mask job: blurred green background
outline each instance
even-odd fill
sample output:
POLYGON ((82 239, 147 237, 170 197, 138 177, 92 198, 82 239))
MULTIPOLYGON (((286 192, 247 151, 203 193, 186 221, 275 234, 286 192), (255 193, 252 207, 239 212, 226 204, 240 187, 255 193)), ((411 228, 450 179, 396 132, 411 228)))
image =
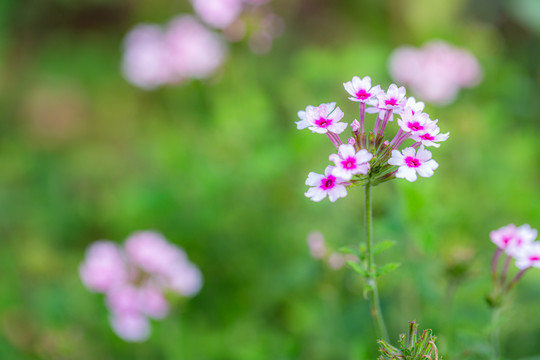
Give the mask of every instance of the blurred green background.
MULTIPOLYGON (((540 228, 540 27, 540 0, 411 0, 377 1, 274 0, 271 4, 285 22, 285 31, 267 55, 255 56, 244 42, 229 45, 229 58, 216 77, 147 92, 130 85, 120 76, 121 46, 125 32, 140 21, 164 24, 177 14, 194 12, 187 0, 1 0, 0 5, 0 270, 0 359, 376 359, 375 334, 359 278, 346 269, 335 271, 309 256, 305 238, 311 230, 321 231, 332 248, 355 244, 363 238, 362 190, 358 189, 335 203, 313 203, 303 195, 308 171, 322 171, 333 148, 327 138, 295 129, 296 112, 308 105, 336 100, 350 123, 357 115, 356 105, 348 100, 341 83, 366 74, 385 88, 391 83, 387 69, 388 55, 400 44, 419 46, 432 39, 442 39, 475 53, 484 70, 484 80, 477 88, 461 91, 456 103, 443 107, 427 106, 427 111, 452 137, 433 154, 440 166, 433 177, 412 183, 397 180, 374 188, 376 240, 397 240, 398 245, 378 258, 377 262, 401 261, 401 269, 380 279, 382 304, 392 340, 405 330, 408 321, 416 319, 422 327, 435 329, 445 359, 484 359, 489 350, 487 339, 490 313, 483 298, 490 289, 489 264, 493 249, 488 232, 511 222, 540 228), (133 230, 154 229, 184 248, 206 278, 201 294, 175 309, 167 319, 153 323, 153 336, 144 344, 126 344, 110 330, 103 296, 86 291, 76 271, 88 245, 99 238, 122 242, 133 230)), ((531 358, 540 353, 540 271, 529 271, 514 292, 502 321, 503 354, 512 359, 531 358)))

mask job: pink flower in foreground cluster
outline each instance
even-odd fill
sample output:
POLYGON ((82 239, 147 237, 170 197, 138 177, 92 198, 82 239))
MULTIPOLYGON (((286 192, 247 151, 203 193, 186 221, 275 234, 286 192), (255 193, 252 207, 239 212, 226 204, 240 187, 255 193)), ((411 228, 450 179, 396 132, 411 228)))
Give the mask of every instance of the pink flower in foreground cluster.
POLYGON ((352 80, 343 84, 345 89, 351 96, 349 100, 357 102, 366 102, 381 93, 382 91, 379 85, 371 88, 371 77, 367 76, 361 79, 357 76, 354 76, 352 80))
POLYGON ((389 64, 391 76, 397 81, 411 87, 412 91, 422 98, 435 103, 446 104, 453 102, 460 88, 467 87, 472 87, 478 84, 482 77, 480 67, 475 57, 467 50, 455 47, 442 41, 434 41, 426 44, 420 49, 408 46, 403 46, 396 49, 391 56, 389 64))
POLYGON ((342 133, 348 124, 340 122, 344 115, 340 108, 336 106, 336 102, 332 103, 322 104, 316 107, 308 106, 305 111, 299 111, 298 116, 301 120, 296 122, 298 129, 302 129, 307 128, 315 133, 325 134, 329 132, 336 134, 342 133))
POLYGON ((122 65, 123 74, 128 81, 141 88, 149 90, 167 84, 174 84, 190 79, 201 79, 212 75, 222 64, 226 56, 226 47, 221 37, 206 28, 193 17, 185 15, 173 19, 165 29, 155 25, 138 25, 127 34, 124 43, 124 53, 122 65))
POLYGON ((413 147, 406 148, 401 152, 397 150, 392 150, 392 156, 388 163, 391 165, 395 165, 399 167, 397 173, 394 175, 398 178, 403 178, 411 182, 417 181, 417 174, 423 177, 431 177, 436 169, 438 168, 438 163, 432 160, 432 155, 430 151, 426 150, 421 145, 417 152, 413 147))
POLYGON ((319 174, 312 172, 310 172, 306 181, 305 184, 312 187, 304 194, 315 202, 323 200, 327 195, 331 202, 335 202, 339 198, 345 197, 347 195, 346 186, 346 180, 335 176, 332 174, 335 167, 329 166, 325 169, 324 175, 319 174))
POLYGON ((432 158, 431 152, 424 148, 430 146, 438 148, 441 142, 448 140, 449 133, 441 133, 437 120, 431 120, 429 115, 423 112, 426 104, 412 97, 406 98, 406 88, 391 84, 385 92, 379 85, 372 86, 370 77, 361 78, 356 75, 351 81, 343 83, 345 89, 350 96, 349 100, 359 103, 359 120, 354 119, 351 124, 351 137, 347 136, 345 145, 339 135, 345 131, 347 123, 340 121, 346 116, 334 102, 324 103, 316 107, 311 105, 298 112, 299 119, 296 123, 298 129, 308 129, 315 133, 326 134, 338 151, 328 157, 335 164, 326 168, 325 175, 310 173, 306 182, 311 188, 304 194, 314 201, 320 201, 328 195, 331 202, 347 195, 346 187, 358 185, 376 185, 395 178, 403 178, 411 182, 417 180, 418 175, 422 177, 431 177, 438 165, 432 158), (392 120, 394 114, 398 115, 398 130, 391 140, 385 138, 386 127, 392 120), (367 130, 366 121, 366 113, 377 113, 372 131, 367 130), (400 147, 406 140, 414 140, 413 144, 401 151, 400 147))
POLYGON ((376 96, 376 101, 369 103, 372 107, 367 108, 366 113, 378 113, 381 118, 388 116, 388 120, 391 121, 393 120, 393 113, 400 113, 405 107, 407 100, 406 95, 406 89, 402 86, 398 88, 396 84, 391 84, 386 92, 380 90, 376 96), (388 110, 392 110, 392 112, 386 111, 388 110))
POLYGON ((332 154, 329 156, 329 160, 334 162, 335 166, 333 170, 332 175, 349 181, 354 175, 361 174, 367 174, 370 168, 369 162, 374 156, 364 149, 357 152, 352 144, 348 144, 346 145, 340 145, 337 154, 332 154))
POLYGON ((87 249, 85 259, 78 269, 83 283, 89 290, 104 293, 106 297, 105 302, 111 313, 110 321, 113 329, 117 335, 127 341, 139 342, 147 339, 150 334, 150 323, 148 318, 161 319, 167 316, 169 312, 169 305, 165 297, 166 293, 173 292, 183 296, 192 296, 199 292, 202 285, 202 277, 198 268, 188 260, 186 255, 182 249, 170 243, 160 233, 149 231, 141 231, 133 234, 127 239, 123 249, 111 241, 98 241, 94 243, 87 249))

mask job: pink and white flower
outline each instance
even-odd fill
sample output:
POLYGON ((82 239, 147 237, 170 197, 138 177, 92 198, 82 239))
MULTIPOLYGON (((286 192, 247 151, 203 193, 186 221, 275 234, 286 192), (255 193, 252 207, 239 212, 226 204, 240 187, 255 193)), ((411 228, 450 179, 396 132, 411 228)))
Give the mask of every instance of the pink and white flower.
POLYGON ((350 82, 343 83, 345 89, 351 96, 349 100, 357 102, 361 102, 365 103, 382 92, 382 91, 379 85, 377 85, 372 88, 371 85, 371 79, 368 75, 361 79, 357 76, 354 76, 350 82))
POLYGON ((419 112, 413 113, 411 109, 408 108, 403 111, 401 115, 401 119, 398 119, 397 122, 400 127, 404 132, 408 132, 411 136, 417 134, 424 133, 435 128, 436 122, 429 119, 429 115, 425 113, 419 112))
POLYGON ((513 224, 509 224, 509 225, 493 231, 490 234, 491 241, 499 248, 505 251, 509 256, 515 256, 520 250, 520 249, 533 243, 536 238, 538 233, 536 229, 533 229, 527 224, 517 227, 513 224))
POLYGON ((305 184, 312 187, 305 193, 305 196, 316 202, 323 200, 327 195, 331 202, 335 202, 337 199, 345 197, 347 195, 346 186, 348 184, 345 179, 337 177, 332 174, 334 167, 332 166, 327 166, 323 175, 312 172, 309 173, 305 184))
POLYGON ((336 102, 324 103, 318 106, 319 107, 307 106, 306 111, 299 111, 298 116, 301 120, 296 122, 298 129, 302 129, 307 128, 315 133, 326 134, 329 132, 339 134, 343 132, 347 126, 347 123, 343 123, 339 121, 344 117, 344 114, 339 107, 336 107, 336 102))
POLYGON ((423 146, 427 147, 431 146, 439 148, 440 144, 437 143, 445 141, 449 138, 449 132, 440 135, 440 127, 436 127, 433 129, 429 129, 422 133, 416 133, 412 135, 412 139, 416 141, 416 142, 420 142, 423 146))
POLYGON ((395 175, 398 178, 403 178, 411 182, 417 181, 417 174, 423 177, 430 177, 434 174, 434 170, 438 168, 438 163, 432 160, 432 155, 430 151, 426 150, 421 145, 417 152, 413 147, 406 148, 401 152, 397 150, 393 150, 391 159, 387 162, 391 165, 395 165, 399 167, 395 175))
POLYGON ((366 174, 369 172, 370 166, 369 162, 374 156, 365 149, 356 152, 354 146, 349 144, 344 144, 339 146, 338 153, 329 155, 329 160, 334 162, 335 166, 332 173, 335 177, 344 179, 345 180, 350 180, 354 175, 361 174, 366 174))
POLYGON ((515 256, 516 260, 515 265, 521 270, 528 269, 526 268, 533 267, 540 268, 540 242, 533 242, 535 243, 530 243, 523 246, 520 249, 516 251, 515 256))
MULTIPOLYGON (((366 109, 366 112, 371 113, 375 113, 379 112, 379 116, 382 118, 384 117, 387 111, 391 110, 394 112, 400 113, 404 108, 407 100, 405 96, 407 90, 402 86, 398 88, 396 84, 391 84, 386 92, 382 91, 376 96, 378 102, 372 107, 366 109)), ((393 121, 393 116, 389 117, 389 121, 393 121)))
POLYGON ((425 107, 425 103, 421 101, 416 101, 416 99, 412 96, 408 98, 407 99, 405 106, 405 110, 410 109, 413 115, 417 113, 419 113, 423 111, 425 107))

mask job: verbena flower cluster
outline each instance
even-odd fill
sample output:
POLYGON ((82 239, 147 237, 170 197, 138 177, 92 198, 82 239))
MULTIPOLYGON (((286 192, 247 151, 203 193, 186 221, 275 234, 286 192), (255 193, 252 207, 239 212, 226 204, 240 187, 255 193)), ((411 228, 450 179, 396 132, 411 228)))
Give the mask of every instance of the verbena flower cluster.
POLYGON ((501 255, 505 253, 505 265, 503 265, 502 274, 506 274, 509 262, 513 259, 517 268, 522 271, 527 270, 533 267, 540 268, 540 241, 535 241, 539 232, 532 228, 527 224, 517 227, 513 223, 491 232, 490 235, 491 240, 497 247, 494 255, 492 264, 494 273, 496 272, 501 255))
POLYGON ((82 282, 89 290, 105 294, 107 307, 111 313, 110 319, 111 325, 116 334, 124 340, 138 342, 146 340, 150 334, 150 324, 148 318, 161 319, 167 316, 169 312, 169 304, 165 295, 172 292, 185 296, 192 296, 198 293, 202 285, 202 276, 197 266, 190 262, 182 249, 168 242, 161 234, 150 231, 142 231, 132 234, 126 241, 124 247, 118 246, 115 242, 101 240, 93 243, 87 250, 85 259, 78 269, 82 282))
POLYGON ((438 120, 431 120, 428 114, 423 112, 425 104, 412 97, 406 98, 406 89, 393 84, 385 91, 378 85, 372 86, 370 76, 362 78, 355 76, 352 80, 343 84, 345 89, 350 94, 349 100, 359 103, 359 120, 355 119, 351 124, 351 136, 344 144, 339 135, 347 128, 348 124, 341 121, 344 117, 344 112, 334 103, 324 103, 318 106, 308 106, 298 113, 297 129, 310 129, 313 133, 326 134, 338 152, 329 155, 329 160, 335 164, 327 166, 323 174, 309 172, 306 184, 311 188, 304 194, 314 201, 320 201, 327 197, 332 202, 347 195, 347 188, 354 186, 367 184, 376 185, 394 178, 403 178, 411 182, 417 180, 417 176, 431 177, 438 165, 426 147, 440 147, 439 143, 448 139, 449 133, 442 134, 437 124, 438 120), (400 116, 397 120, 398 130, 393 138, 385 139, 385 131, 388 123, 394 121, 394 115, 400 116), (373 131, 369 131, 365 119, 366 113, 376 114, 373 131), (414 141, 411 145, 400 150, 401 145, 408 140, 414 141))
POLYGON ((390 58, 389 69, 394 80, 411 88, 414 94, 428 101, 440 104, 447 104, 453 102, 460 89, 472 87, 478 84, 482 77, 480 65, 472 53, 465 49, 459 48, 442 41, 432 41, 427 43, 421 48, 416 48, 409 46, 402 46, 395 49, 390 58))
POLYGON ((173 18, 166 27, 152 24, 139 24, 128 33, 124 41, 124 54, 122 62, 122 71, 125 78, 135 86, 149 90, 165 85, 177 84, 193 79, 204 79, 215 73, 227 58, 227 48, 226 41, 239 41, 249 36, 248 44, 254 53, 263 53, 270 50, 273 39, 283 32, 283 20, 267 6, 261 7, 267 1, 253 0, 192 0, 195 11, 202 21, 222 32, 221 35, 207 27, 192 15, 183 15, 173 18), (241 18, 244 13, 245 19, 241 18))

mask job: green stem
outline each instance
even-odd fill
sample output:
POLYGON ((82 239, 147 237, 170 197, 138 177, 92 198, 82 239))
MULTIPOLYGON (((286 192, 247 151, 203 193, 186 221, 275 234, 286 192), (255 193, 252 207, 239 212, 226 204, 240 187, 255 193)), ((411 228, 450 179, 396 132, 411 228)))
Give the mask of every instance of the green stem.
POLYGON ((501 355, 500 347, 499 332, 499 323, 501 311, 501 307, 495 307, 492 312, 491 323, 491 335, 492 355, 491 360, 499 360, 501 355))
POLYGON ((381 340, 389 341, 388 335, 381 310, 376 278, 376 274, 373 251, 372 220, 372 210, 371 187, 371 176, 370 176, 365 186, 365 225, 366 233, 367 269, 368 273, 367 284, 369 288, 368 293, 370 300, 370 310, 375 324, 377 335, 381 340))

